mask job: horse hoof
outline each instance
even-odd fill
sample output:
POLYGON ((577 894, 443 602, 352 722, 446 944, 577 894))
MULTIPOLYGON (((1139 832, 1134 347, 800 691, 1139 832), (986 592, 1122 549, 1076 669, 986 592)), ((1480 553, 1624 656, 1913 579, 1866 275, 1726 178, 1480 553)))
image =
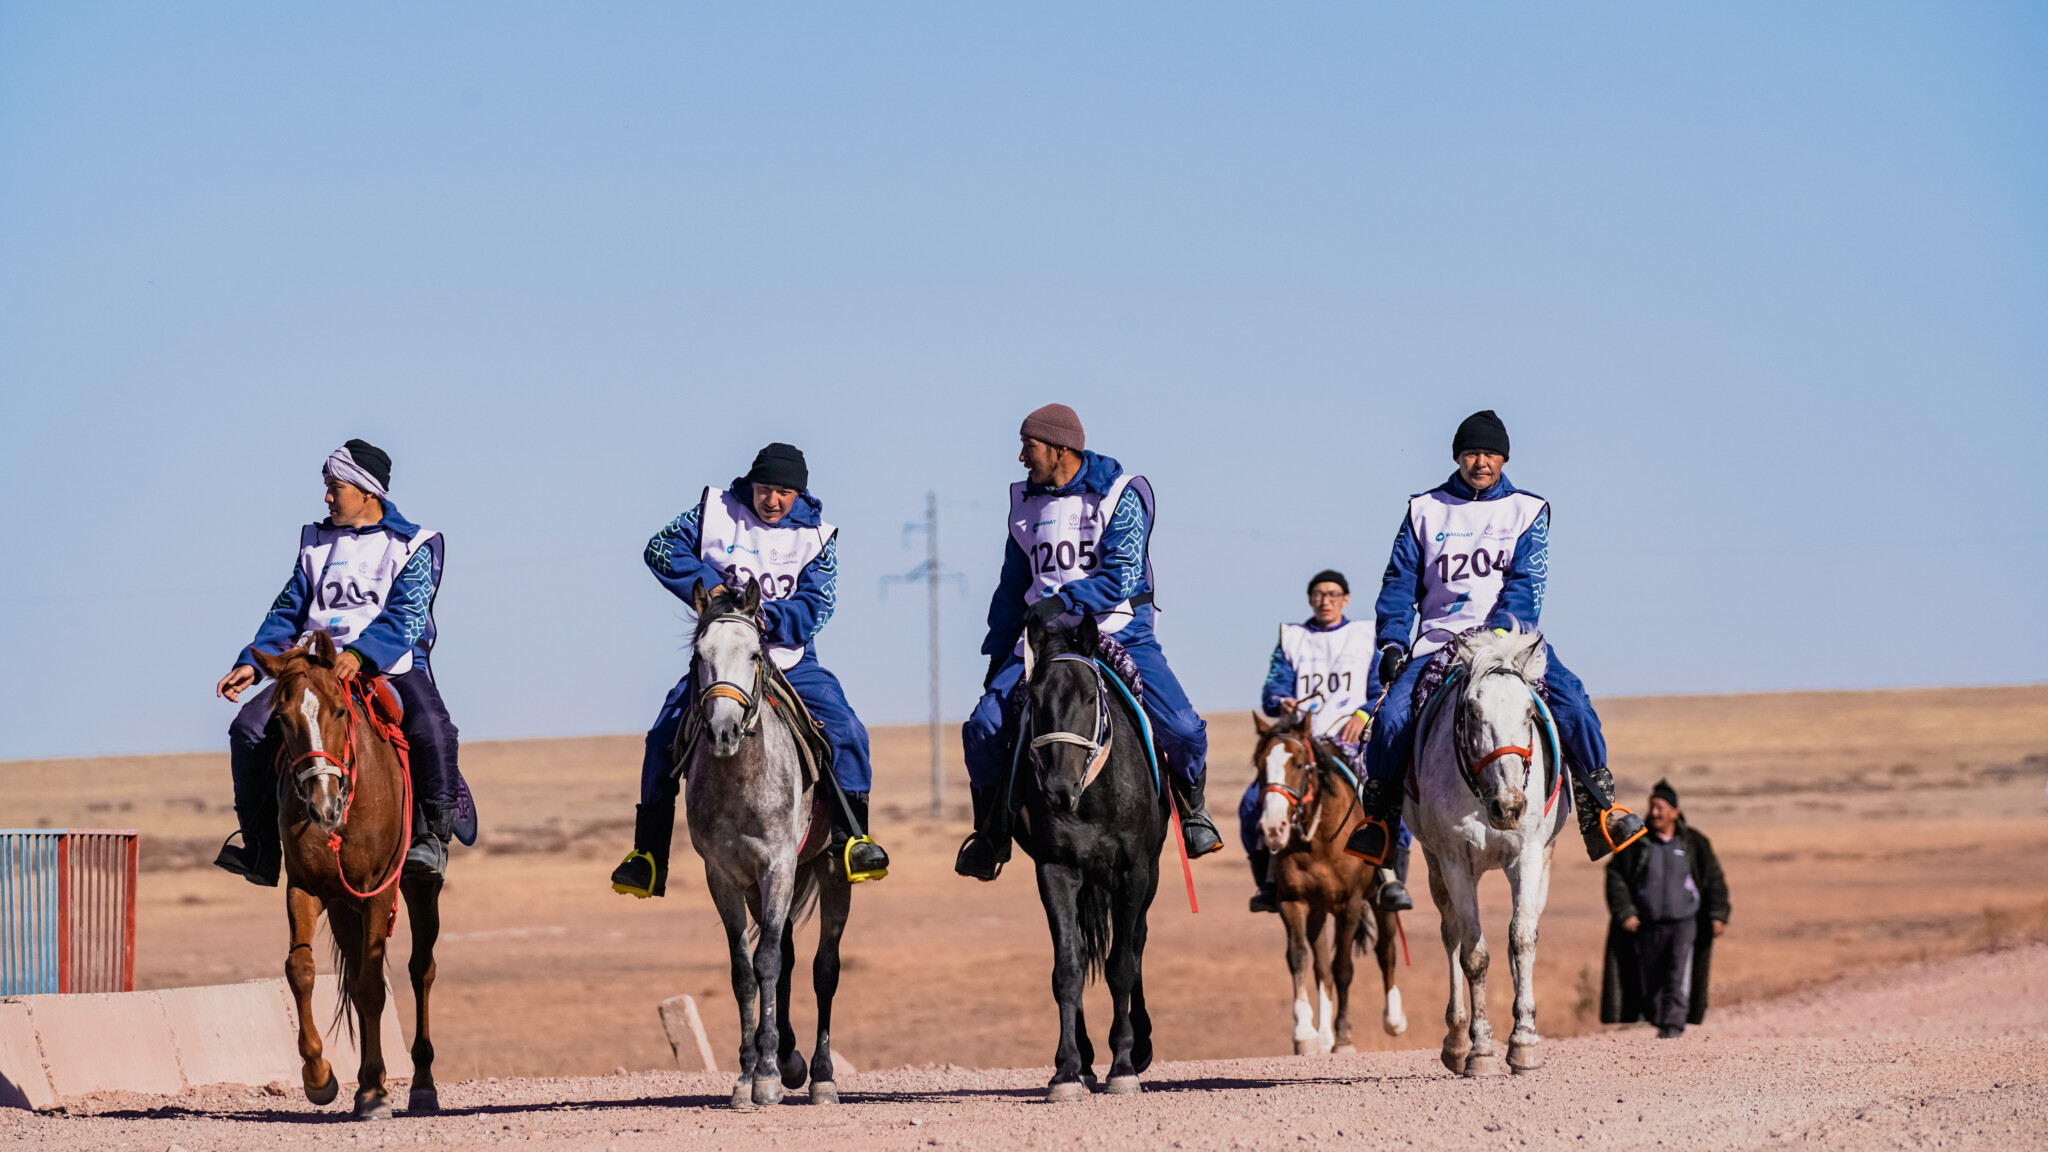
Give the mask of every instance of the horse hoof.
POLYGON ((1445 1050, 1440 1053, 1441 1061, 1447 1069, 1455 1074, 1463 1074, 1467 1061, 1467 1053, 1445 1050))
POLYGON ((1088 1095, 1088 1089, 1084 1084, 1077 1080, 1066 1082, 1054 1083, 1049 1086, 1046 1098, 1047 1103, 1064 1103, 1085 1099, 1088 1095))
POLYGON ((1389 1036, 1399 1036, 1406 1032, 1407 1022, 1405 1016, 1385 1018, 1383 1020, 1383 1029, 1389 1036))
POLYGON ((835 1083, 831 1081, 814 1081, 811 1085, 809 1095, 809 1102, 814 1105, 835 1105, 839 1103, 839 1098, 835 1083))
POLYGON ((1355 1045, 1348 1044, 1337 1047, 1334 1051, 1336 1055, 1349 1055, 1356 1054, 1358 1050, 1355 1045))
POLYGON ((789 1089, 795 1089, 803 1086, 807 1079, 808 1067, 804 1058, 800 1053, 792 1052, 780 1061, 782 1084, 789 1089))
POLYGON ((752 1081, 746 1078, 741 1078, 736 1082, 731 1095, 730 1105, 736 1109, 749 1109, 753 1108, 752 1089, 752 1081))
POLYGON ((784 1094, 784 1088, 778 1080, 757 1077, 753 1082, 751 1100, 754 1105, 765 1106, 780 1104, 784 1094))
POLYGON ((1516 1044, 1510 1043, 1507 1062, 1511 1070, 1516 1074, 1521 1074, 1535 1071, 1543 1067, 1544 1059, 1540 1043, 1516 1044))
POLYGON ((354 1118, 359 1121, 380 1121, 392 1119, 393 1111, 388 1097, 381 1095, 358 1097, 354 1110, 354 1118))
POLYGON ((1135 1095, 1143 1091, 1139 1078, 1135 1074, 1125 1076, 1112 1076, 1108 1081, 1105 1089, 1108 1095, 1135 1095))
POLYGON ((325 1105, 334 1101, 338 1094, 339 1084, 330 1066, 325 1084, 318 1087, 309 1086, 304 1089, 308 1100, 315 1105, 325 1105))
POLYGON ((1466 1059, 1462 1074, 1469 1078, 1497 1077, 1504 1074, 1505 1069, 1500 1059, 1492 1054, 1473 1054, 1466 1059))
POLYGON ((434 1087, 413 1088, 409 1094, 407 1112, 438 1112, 440 1108, 437 1091, 434 1087))

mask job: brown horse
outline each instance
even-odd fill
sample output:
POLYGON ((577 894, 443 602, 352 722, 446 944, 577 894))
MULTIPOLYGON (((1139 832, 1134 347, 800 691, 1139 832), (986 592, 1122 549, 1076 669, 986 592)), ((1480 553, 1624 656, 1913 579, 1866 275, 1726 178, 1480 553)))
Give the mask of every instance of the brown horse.
POLYGON ((1271 852, 1281 914, 1288 936, 1287 957, 1294 981, 1293 1038, 1296 1055, 1354 1051, 1349 1011, 1354 948, 1363 951, 1374 936, 1386 995, 1383 1026, 1391 1036, 1405 1032, 1406 1022, 1395 977, 1395 913, 1375 910, 1370 934, 1366 915, 1379 886, 1374 867, 1342 851, 1346 838, 1363 820, 1354 785, 1326 740, 1311 737, 1306 716, 1270 722, 1254 714, 1259 739, 1253 760, 1263 782, 1261 831, 1271 852), (1325 935, 1326 921, 1333 920, 1334 932, 1325 935))
POLYGON ((428 1023, 429 994, 436 973, 432 953, 438 934, 439 877, 400 875, 411 829, 410 788, 388 689, 380 702, 371 681, 361 675, 345 683, 336 673, 337 652, 327 634, 319 634, 278 656, 256 652, 261 669, 276 680, 273 708, 282 736, 280 820, 292 942, 285 971, 296 1000, 304 1089, 313 1104, 329 1104, 339 1091, 311 1010, 316 968, 311 948, 320 914, 328 917, 341 993, 340 1013, 352 1017, 361 1041, 354 1116, 365 1120, 390 1118, 380 1026, 385 999, 384 952, 402 888, 414 944, 409 967, 417 1004, 410 1111, 437 1111, 428 1023))

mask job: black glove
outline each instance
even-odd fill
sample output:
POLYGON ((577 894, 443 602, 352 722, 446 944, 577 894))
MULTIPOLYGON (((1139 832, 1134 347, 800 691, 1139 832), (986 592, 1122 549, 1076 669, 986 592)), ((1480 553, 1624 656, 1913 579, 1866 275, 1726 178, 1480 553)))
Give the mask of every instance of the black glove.
POLYGON ((1061 615, 1067 612, 1067 608, 1061 597, 1056 594, 1049 594, 1026 608, 1025 615, 1026 624, 1047 625, 1061 615))
POLYGON ((991 690, 994 680, 1006 662, 1006 657, 1002 653, 990 657, 988 668, 984 680, 984 692, 991 690))
POLYGON ((1378 669, 1378 680, 1383 690, 1389 687, 1402 671, 1407 661, 1407 650, 1401 645, 1393 641, 1381 645, 1378 669))

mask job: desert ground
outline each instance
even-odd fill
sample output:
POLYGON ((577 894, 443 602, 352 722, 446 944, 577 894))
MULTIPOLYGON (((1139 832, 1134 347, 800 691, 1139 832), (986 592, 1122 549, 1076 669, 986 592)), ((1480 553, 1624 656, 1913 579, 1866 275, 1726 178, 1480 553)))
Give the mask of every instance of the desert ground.
MULTIPOLYGON (((1675 1074, 1720 1077, 1716 1046, 1742 1020, 1748 1060, 1784 1067, 1784 1089, 1841 1103, 1818 1084, 1867 1064, 1932 1062, 1941 1043, 1979 1053, 2043 1137, 2040 994, 2048 904, 2048 686, 1601 700, 1623 798, 1639 804, 1659 776, 1671 778, 1693 823, 1712 837, 1732 885, 1733 921, 1716 951, 1710 1025, 1668 1059, 1675 1074), (1843 1023, 1828 990, 1920 1006, 1912 1056, 1856 1054, 1828 1030, 1843 1023), (1899 981, 1998 984, 1997 960, 2030 984, 2033 1006, 2013 1017, 2017 990, 1964 1005, 1899 981), (1820 1023, 1773 1034, 1779 1012, 1820 1023)), ((520 1100, 724 1099, 717 1082, 678 1073, 654 1005, 681 992, 699 998, 721 1066, 729 1070, 738 1041, 722 935, 686 843, 667 899, 638 901, 611 893, 605 876, 629 843, 640 739, 619 737, 465 744, 463 765, 484 818, 480 844, 456 852, 446 893, 435 1026, 441 1080, 480 1108, 521 1077, 520 1100)), ((950 857, 968 827, 955 733, 949 729, 947 811, 930 816, 926 729, 875 731, 877 833, 895 858, 889 878, 857 888, 834 1042, 871 1083, 910 1100, 900 1125, 937 1100, 1017 1103, 1042 1083, 1056 1038, 1047 933, 1025 860, 989 886, 953 876, 950 857)), ((1191 914, 1175 857, 1168 860, 1152 915, 1147 977, 1163 1087, 1224 1087, 1247 1096, 1231 1108, 1250 1116, 1298 1090, 1311 1118, 1327 1085, 1372 1080, 1437 1103, 1452 1127, 1490 1107, 1436 1080, 1445 963, 1427 898, 1403 919, 1412 965, 1398 968, 1411 1026, 1398 1038, 1380 1032, 1378 974, 1362 970, 1355 1015, 1360 1056, 1267 1060, 1290 1052, 1289 994, 1279 919, 1245 911, 1252 878, 1234 846, 1193 866, 1202 910, 1191 914)), ((286 944, 281 896, 205 866, 232 823, 224 754, 0 763, 0 826, 138 827, 144 833, 137 985, 142 988, 228 982, 280 973, 286 944)), ((1601 867, 1561 841, 1537 962, 1540 1029, 1558 1044, 1538 1087, 1576 1081, 1578 1065, 1625 1077, 1643 1029, 1603 1029, 1595 1018, 1605 920, 1601 867)), ((1211 715, 1211 807, 1224 817, 1251 776, 1249 714, 1211 715)), ((1489 931, 1505 933, 1505 882, 1488 878, 1489 931)), ((1751 1135, 1815 1131, 1794 1107, 1751 1135)), ((593 1148, 652 1121, 575 1130, 593 1148)), ((60 1132, 6 1120, 0 1137, 53 1138, 60 1132)), ((799 972, 795 1017, 808 1044, 808 983, 799 972)), ((1496 1021, 1507 1018, 1505 966, 1491 983, 1496 1021)), ((1189 1130, 1196 1146, 1227 1146, 1213 1130, 1189 1130)), ((1602 1095, 1571 1114, 1581 1135, 1602 1095)), ((909 1145, 904 1130, 860 1142, 909 1145)), ((394 955, 408 948, 402 919, 394 955)))

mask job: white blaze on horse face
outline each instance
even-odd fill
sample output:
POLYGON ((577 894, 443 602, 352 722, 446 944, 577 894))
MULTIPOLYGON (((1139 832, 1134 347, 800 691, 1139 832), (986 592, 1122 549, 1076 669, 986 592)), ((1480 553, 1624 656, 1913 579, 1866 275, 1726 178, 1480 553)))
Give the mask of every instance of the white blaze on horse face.
MULTIPOLYGON (((1268 848, 1273 851, 1284 847, 1289 833, 1289 815, 1286 799, 1276 792, 1266 792, 1263 798, 1260 829, 1268 848)), ((1268 785, 1285 785, 1286 769, 1292 758, 1291 750, 1283 743, 1276 742, 1268 751, 1264 765, 1264 783, 1268 785)))
POLYGON ((323 739, 319 719, 320 701, 313 689, 308 687, 304 689, 300 706, 300 712, 307 722, 311 752, 324 752, 323 739))

